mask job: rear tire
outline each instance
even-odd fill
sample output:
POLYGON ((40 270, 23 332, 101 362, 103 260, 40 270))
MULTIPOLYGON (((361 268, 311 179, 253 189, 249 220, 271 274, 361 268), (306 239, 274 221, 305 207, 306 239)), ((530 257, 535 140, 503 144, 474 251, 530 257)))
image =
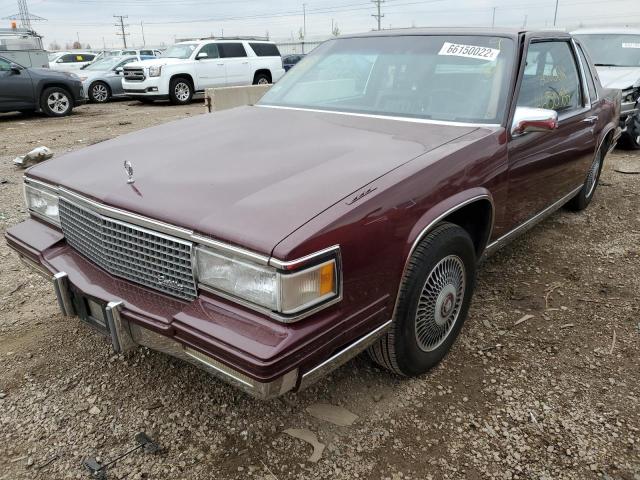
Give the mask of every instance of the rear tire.
POLYGON ((586 209, 591 202, 595 194, 598 184, 604 161, 608 147, 608 142, 605 141, 596 154, 593 161, 584 184, 580 192, 566 205, 570 210, 579 211, 586 209))
POLYGON ((632 117, 628 124, 627 129, 623 134, 619 141, 619 145, 624 148, 631 150, 640 150, 640 112, 632 117))
POLYGON ((70 115, 73 109, 73 101, 72 97, 67 90, 59 87, 51 87, 44 90, 41 95, 41 109, 47 116, 54 117, 61 117, 70 115))
POLYGON ((105 103, 109 101, 111 97, 111 92, 109 86, 105 83, 101 81, 97 81, 90 85, 89 92, 89 96, 90 100, 94 103, 105 103))
POLYGON ((171 80, 170 84, 169 95, 171 103, 175 105, 185 105, 190 103, 192 99, 193 95, 193 88, 190 81, 187 79, 182 77, 178 77, 171 80))
POLYGON ((389 332, 367 351, 375 362, 395 373, 406 376, 416 376, 426 372, 438 364, 447 354, 458 335, 466 318, 475 286, 476 270, 476 257, 474 245, 468 233, 459 226, 449 223, 443 223, 426 236, 417 246, 409 262, 408 269, 402 283, 396 312, 389 332))
POLYGON ((271 80, 269 76, 265 73, 260 73, 255 76, 253 84, 256 85, 267 85, 271 84, 271 80))

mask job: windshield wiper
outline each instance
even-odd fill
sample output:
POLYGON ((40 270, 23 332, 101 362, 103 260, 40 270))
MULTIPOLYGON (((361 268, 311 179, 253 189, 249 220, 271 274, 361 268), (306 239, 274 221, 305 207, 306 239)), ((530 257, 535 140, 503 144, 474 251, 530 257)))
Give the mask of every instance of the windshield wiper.
POLYGON ((596 63, 593 65, 598 66, 615 67, 620 66, 615 64, 601 63, 596 63))

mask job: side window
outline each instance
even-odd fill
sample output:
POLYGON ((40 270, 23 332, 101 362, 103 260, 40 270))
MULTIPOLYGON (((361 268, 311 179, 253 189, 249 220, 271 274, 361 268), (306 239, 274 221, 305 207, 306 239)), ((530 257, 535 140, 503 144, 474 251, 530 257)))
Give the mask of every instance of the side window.
POLYGON ((58 63, 75 63, 76 61, 76 55, 74 54, 65 54, 67 55, 63 55, 57 62, 58 63))
POLYGON ((9 71, 10 69, 10 62, 7 61, 1 58, 0 59, 0 71, 9 71))
POLYGON ((84 55, 84 60, 82 61, 93 61, 95 59, 95 55, 84 55))
POLYGON ((582 103, 582 98, 578 71, 575 59, 569 44, 564 41, 545 41, 531 43, 528 50, 524 74, 517 104, 519 106, 552 109, 561 114, 578 109, 582 103))
POLYGON ((218 44, 220 51, 220 57, 225 58, 229 58, 246 57, 246 51, 242 43, 222 43, 218 44))
POLYGON ((580 60, 582 64, 585 74, 587 82, 587 86, 589 93, 590 98, 592 102, 596 101, 598 97, 592 70, 591 69, 588 61, 581 45, 578 45, 578 49, 580 60))
POLYGON ((271 43, 250 43, 249 45, 256 55, 260 57, 270 56, 279 57, 280 53, 276 45, 271 43))
POLYGON ((214 43, 210 43, 203 46, 198 53, 198 54, 202 53, 206 53, 207 54, 207 58, 211 59, 211 58, 215 59, 220 57, 218 46, 218 45, 214 43))
POLYGON ((141 50, 140 53, 140 55, 150 56, 154 56, 154 54, 152 50, 141 50))

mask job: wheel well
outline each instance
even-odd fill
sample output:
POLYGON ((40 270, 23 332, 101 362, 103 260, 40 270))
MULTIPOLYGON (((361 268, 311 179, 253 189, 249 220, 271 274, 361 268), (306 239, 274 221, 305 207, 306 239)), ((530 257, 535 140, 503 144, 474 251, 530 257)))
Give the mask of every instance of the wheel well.
POLYGON ((475 246, 477 258, 479 259, 488 243, 492 228, 493 220, 493 207, 491 202, 487 199, 481 199, 468 204, 446 216, 441 221, 455 224, 466 230, 470 236, 475 246))
POLYGON ((254 75, 254 82, 255 82, 259 74, 264 74, 267 76, 270 83, 272 82, 272 76, 270 70, 266 69, 260 69, 262 70, 257 70, 254 75))
POLYGON ((174 74, 170 79, 170 82, 178 78, 182 78, 190 82, 192 89, 195 89, 194 84, 195 86, 193 79, 191 75, 186 73, 182 73, 178 74, 174 74))
POLYGON ((71 91, 67 85, 58 83, 45 83, 47 84, 43 84, 39 94, 41 96, 46 89, 55 87, 60 88, 66 91, 70 96, 72 101, 74 100, 72 96, 71 91))

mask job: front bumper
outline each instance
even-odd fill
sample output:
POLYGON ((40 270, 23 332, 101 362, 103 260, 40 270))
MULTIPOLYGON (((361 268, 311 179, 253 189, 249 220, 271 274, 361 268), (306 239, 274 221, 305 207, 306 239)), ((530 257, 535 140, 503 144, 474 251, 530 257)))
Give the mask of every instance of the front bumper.
POLYGON ((30 219, 9 229, 6 234, 7 242, 29 266, 52 279, 61 312, 67 316, 75 316, 78 309, 77 294, 104 305, 106 330, 115 352, 124 352, 140 345, 174 356, 192 364, 258 398, 266 399, 306 387, 364 350, 386 332, 391 322, 386 320, 386 305, 376 304, 347 316, 336 306, 296 324, 282 324, 203 293, 193 302, 179 300, 108 274, 69 247, 60 231, 35 219, 30 219))
POLYGON ((168 88, 166 88, 162 77, 147 77, 141 81, 132 81, 122 80, 122 86, 125 94, 130 96, 156 98, 161 97, 168 98, 168 88))

